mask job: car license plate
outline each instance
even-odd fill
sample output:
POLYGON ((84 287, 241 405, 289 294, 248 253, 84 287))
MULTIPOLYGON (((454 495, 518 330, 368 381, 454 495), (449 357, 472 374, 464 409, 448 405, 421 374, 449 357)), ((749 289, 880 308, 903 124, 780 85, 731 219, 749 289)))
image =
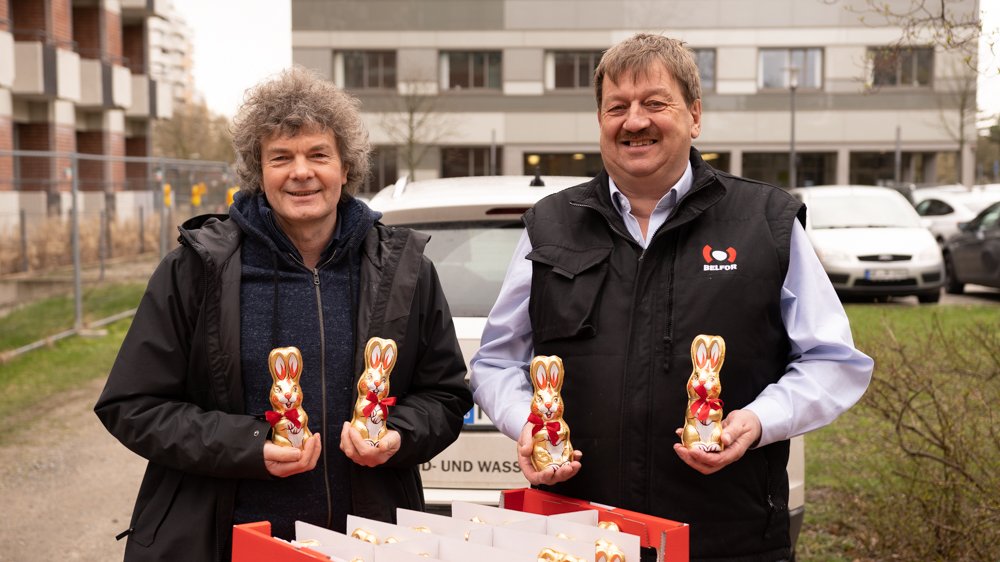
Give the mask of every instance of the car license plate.
POLYGON ((464 417, 464 424, 468 425, 490 427, 494 425, 488 416, 481 409, 477 403, 472 409, 468 411, 464 417))
POLYGON ((910 276, 908 271, 904 269, 871 269, 865 271, 865 278, 872 281, 894 281, 908 278, 910 276))

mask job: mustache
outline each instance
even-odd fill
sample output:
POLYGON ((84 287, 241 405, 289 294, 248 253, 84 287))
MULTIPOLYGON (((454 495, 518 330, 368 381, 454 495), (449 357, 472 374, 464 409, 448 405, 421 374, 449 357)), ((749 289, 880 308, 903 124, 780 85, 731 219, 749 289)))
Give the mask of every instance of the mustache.
POLYGON ((617 140, 620 142, 637 140, 648 139, 656 139, 649 128, 645 128, 639 131, 633 132, 626 131, 619 135, 617 140))

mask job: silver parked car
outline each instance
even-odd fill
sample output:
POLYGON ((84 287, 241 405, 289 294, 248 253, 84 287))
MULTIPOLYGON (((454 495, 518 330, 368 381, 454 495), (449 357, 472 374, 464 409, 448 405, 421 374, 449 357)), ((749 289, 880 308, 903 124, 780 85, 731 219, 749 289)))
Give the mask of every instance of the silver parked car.
POLYGON ((970 221, 981 211, 993 203, 1000 201, 1000 189, 986 189, 982 186, 968 188, 960 186, 956 187, 918 189, 913 194, 915 208, 923 223, 932 233, 941 245, 950 237, 960 232, 957 224, 970 221))
MULTIPOLYGON (((527 176, 449 178, 406 183, 402 180, 378 193, 369 203, 372 208, 383 213, 382 221, 389 225, 404 225, 433 235, 425 252, 435 264, 451 309, 463 354, 468 362, 477 350, 487 317, 497 297, 517 242, 523 231, 520 216, 542 197, 590 179, 585 177, 527 176)), ((516 460, 515 443, 497 430, 477 405, 466 417, 466 424, 458 440, 436 458, 422 466, 421 474, 429 511, 448 512, 452 501, 469 501, 492 505, 498 505, 501 490, 529 486, 521 474, 516 460)), ((792 439, 788 469, 790 485, 790 510, 793 546, 804 518, 804 450, 802 436, 792 439)))
POLYGON ((790 190, 793 195, 807 205, 806 232, 836 291, 842 297, 868 297, 882 299, 898 296, 917 296, 920 303, 935 303, 939 301, 944 281, 944 266, 941 250, 933 235, 922 224, 919 216, 910 203, 894 189, 870 186, 819 186, 790 190))

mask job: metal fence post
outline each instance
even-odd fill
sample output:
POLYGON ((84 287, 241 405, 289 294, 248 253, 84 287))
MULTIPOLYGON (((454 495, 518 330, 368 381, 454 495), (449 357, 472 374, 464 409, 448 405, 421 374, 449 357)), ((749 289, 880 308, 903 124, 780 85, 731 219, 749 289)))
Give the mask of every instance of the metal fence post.
POLYGON ((164 186, 166 182, 166 172, 164 168, 163 160, 161 159, 159 164, 159 168, 157 174, 157 185, 158 193, 154 196, 160 199, 160 260, 165 257, 167 250, 167 217, 168 211, 164 194, 164 186))
POLYGON ((139 254, 141 255, 145 253, 144 234, 144 206, 139 206, 138 210, 139 216, 138 224, 139 234, 139 254))
POLYGON ((108 213, 106 209, 102 209, 100 213, 100 226, 98 250, 99 266, 99 281, 103 281, 105 277, 106 262, 108 254, 108 235, 107 231, 108 225, 108 213))
POLYGON ((22 271, 28 272, 30 263, 28 252, 28 240, 26 216, 26 212, 24 209, 20 209, 20 231, 21 245, 22 267, 22 271))
POLYGON ((79 222, 79 206, 78 202, 79 190, 79 160, 76 152, 70 154, 71 162, 70 172, 72 181, 71 200, 71 230, 73 266, 75 310, 74 329, 79 330, 83 328, 82 288, 79 222))

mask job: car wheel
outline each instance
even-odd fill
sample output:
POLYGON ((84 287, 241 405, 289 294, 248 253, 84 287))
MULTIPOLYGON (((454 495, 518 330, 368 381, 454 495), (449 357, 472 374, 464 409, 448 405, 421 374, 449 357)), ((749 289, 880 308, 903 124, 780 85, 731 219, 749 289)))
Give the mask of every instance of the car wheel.
POLYGON ((945 275, 946 280, 945 289, 949 294, 962 294, 964 291, 964 284, 959 281, 956 276, 950 253, 944 253, 945 275))
POLYGON ((918 302, 922 304, 934 304, 939 302, 941 297, 940 290, 938 290, 933 292, 925 293, 917 295, 918 302))

